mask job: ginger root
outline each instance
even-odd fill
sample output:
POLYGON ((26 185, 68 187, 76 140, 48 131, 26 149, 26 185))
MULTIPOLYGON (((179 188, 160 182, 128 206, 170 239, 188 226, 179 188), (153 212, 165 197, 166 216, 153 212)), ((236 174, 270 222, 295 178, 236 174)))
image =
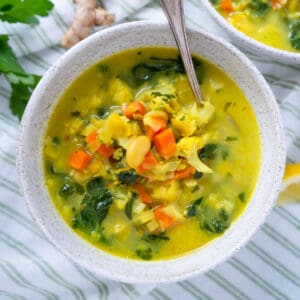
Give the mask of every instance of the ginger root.
POLYGON ((71 47, 88 36, 92 30, 93 26, 109 25, 113 23, 115 19, 114 15, 107 12, 101 7, 96 7, 96 0, 72 0, 76 5, 76 13, 72 24, 70 28, 63 37, 61 41, 61 45, 65 48, 69 48, 71 47))

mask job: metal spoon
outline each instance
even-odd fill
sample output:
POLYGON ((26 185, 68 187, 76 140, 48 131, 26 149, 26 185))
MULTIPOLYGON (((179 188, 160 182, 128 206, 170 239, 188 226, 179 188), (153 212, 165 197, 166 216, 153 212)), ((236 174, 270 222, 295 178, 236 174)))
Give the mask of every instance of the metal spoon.
POLYGON ((191 88, 196 99, 199 105, 202 105, 204 100, 203 94, 200 89, 197 79, 190 52, 187 40, 186 30, 184 17, 183 2, 182 0, 160 0, 163 10, 168 20, 170 27, 172 31, 181 56, 183 61, 184 66, 191 88))

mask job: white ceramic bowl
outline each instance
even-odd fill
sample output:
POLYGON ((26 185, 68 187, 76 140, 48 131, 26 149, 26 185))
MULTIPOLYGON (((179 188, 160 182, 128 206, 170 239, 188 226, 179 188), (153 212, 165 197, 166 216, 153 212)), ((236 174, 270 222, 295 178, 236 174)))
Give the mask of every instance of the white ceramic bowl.
POLYGON ((74 261, 91 270, 96 271, 109 278, 127 282, 160 282, 180 280, 207 270, 226 259, 246 243, 264 221, 271 209, 279 191, 285 160, 285 151, 282 126, 279 110, 274 97, 263 77, 254 66, 243 54, 228 43, 202 32, 189 30, 188 35, 192 51, 217 65, 227 73, 243 90, 250 102, 255 112, 259 124, 262 147, 262 163, 256 188, 252 198, 244 213, 223 235, 205 246, 193 252, 174 259, 149 262, 130 260, 110 255, 94 247, 74 233, 70 227, 65 223, 56 210, 46 189, 42 165, 42 145, 48 119, 59 97, 70 83, 89 66, 94 64, 104 57, 124 49, 150 45, 175 46, 173 38, 167 24, 148 22, 134 22, 116 26, 95 34, 85 40, 70 50, 48 70, 35 90, 26 109, 21 125, 17 156, 17 165, 19 181, 29 209, 34 219, 44 233, 53 244, 74 261))
POLYGON ((209 0, 202 0, 202 2, 217 23, 227 32, 229 36, 233 38, 235 44, 244 49, 260 55, 266 57, 267 59, 271 59, 282 62, 292 64, 300 64, 300 53, 291 52, 278 49, 267 45, 257 41, 248 36, 234 27, 219 14, 209 0))

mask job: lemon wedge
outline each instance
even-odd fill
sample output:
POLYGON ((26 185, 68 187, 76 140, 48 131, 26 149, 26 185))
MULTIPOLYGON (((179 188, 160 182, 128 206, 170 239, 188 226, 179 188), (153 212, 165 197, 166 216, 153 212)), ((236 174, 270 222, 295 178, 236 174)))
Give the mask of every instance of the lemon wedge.
POLYGON ((300 163, 296 164, 294 164, 286 165, 281 191, 278 198, 277 204, 281 205, 287 203, 298 201, 300 201, 300 163))

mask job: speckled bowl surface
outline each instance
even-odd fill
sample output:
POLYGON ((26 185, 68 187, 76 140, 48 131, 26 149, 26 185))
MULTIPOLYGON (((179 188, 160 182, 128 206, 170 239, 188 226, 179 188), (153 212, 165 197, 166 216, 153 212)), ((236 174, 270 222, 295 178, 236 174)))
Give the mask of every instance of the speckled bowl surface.
POLYGON ((240 47, 244 49, 253 53, 258 54, 267 58, 286 63, 291 64, 300 64, 300 53, 291 52, 278 49, 259 42, 240 31, 233 26, 222 17, 216 10, 209 0, 201 0, 204 5, 217 23, 227 32, 229 36, 233 38, 234 42, 240 47))
POLYGON ((282 125, 279 110, 273 94, 262 76, 255 67, 243 54, 228 43, 202 32, 189 30, 188 35, 192 52, 209 60, 226 72, 241 88, 248 98, 255 113, 259 124, 262 147, 262 163, 257 184, 252 199, 241 217, 221 236, 200 249, 174 259, 157 261, 138 261, 121 258, 110 255, 94 247, 74 233, 70 227, 65 223, 56 210, 46 188, 42 164, 42 145, 48 119, 59 97, 70 83, 89 66, 97 62, 102 58, 121 50, 150 45, 170 46, 175 47, 175 43, 167 24, 148 22, 133 22, 112 27, 91 36, 70 50, 48 70, 35 90, 26 109, 21 125, 17 154, 17 168, 20 185, 26 200, 30 213, 41 229, 51 242, 68 257, 83 266, 111 279, 127 282, 161 282, 181 280, 208 270, 226 259, 246 243, 264 221, 271 209, 279 191, 285 162, 285 150, 282 125))

